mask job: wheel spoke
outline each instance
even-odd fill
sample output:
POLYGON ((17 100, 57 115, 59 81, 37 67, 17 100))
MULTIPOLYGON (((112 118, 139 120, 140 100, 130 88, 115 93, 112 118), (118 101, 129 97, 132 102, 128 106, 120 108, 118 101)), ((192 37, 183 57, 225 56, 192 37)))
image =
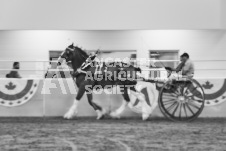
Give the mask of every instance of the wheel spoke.
POLYGON ((181 94, 177 93, 176 92, 178 91, 173 91, 171 92, 177 96, 181 94))
POLYGON ((171 104, 176 101, 174 100, 176 99, 172 99, 164 101, 163 102, 162 100, 163 104, 168 105, 166 104, 171 104))
POLYGON ((179 119, 181 119, 181 113, 182 105, 180 103, 180 110, 179 115, 179 119))
POLYGON ((179 104, 178 102, 177 105, 172 114, 174 115, 172 116, 174 116, 178 108, 179 104))
POLYGON ((191 94, 193 95, 188 95, 185 97, 193 97, 195 95, 191 94))
POLYGON ((183 104, 183 108, 185 112, 186 117, 187 119, 187 112, 184 102, 183 104))
POLYGON ((166 99, 176 99, 176 96, 163 96, 165 95, 161 96, 166 99))
POLYGON ((193 115, 195 114, 188 104, 189 103, 185 103, 186 106, 193 115))
POLYGON ((184 87, 184 85, 179 85, 178 88, 179 89, 178 92, 180 95, 183 95, 184 87))
POLYGON ((181 95, 183 95, 184 89, 184 87, 185 86, 181 87, 181 95))
POLYGON ((199 87, 197 86, 193 88, 190 92, 193 94, 193 92, 199 87))
POLYGON ((193 94, 192 92, 193 95, 201 99, 202 99, 204 95, 203 94, 201 90, 196 90, 196 92, 195 90, 193 94), (201 91, 201 92, 200 93, 200 91, 201 91))
POLYGON ((177 95, 170 93, 164 93, 163 96, 167 96, 176 97, 177 95))
POLYGON ((191 102, 188 102, 188 104, 195 108, 199 110, 200 107, 197 106, 191 102))
POLYGON ((166 108, 166 110, 170 111, 177 103, 178 102, 174 102, 173 104, 166 108))
POLYGON ((180 87, 178 85, 177 88, 174 92, 176 93, 174 94, 180 95, 181 94, 180 89, 180 87))
POLYGON ((193 99, 190 101, 201 103, 203 103, 204 100, 201 100, 197 99, 199 100, 193 99))
POLYGON ((167 102, 163 104, 166 106, 168 106, 174 103, 175 102, 167 102))
POLYGON ((188 94, 184 96, 188 97, 192 97, 195 96, 199 98, 200 99, 202 99, 204 95, 202 94, 198 91, 200 94, 198 97, 195 93, 189 93, 189 96, 188 94))
POLYGON ((185 91, 184 89, 184 94, 187 95, 188 87, 186 87, 185 91))

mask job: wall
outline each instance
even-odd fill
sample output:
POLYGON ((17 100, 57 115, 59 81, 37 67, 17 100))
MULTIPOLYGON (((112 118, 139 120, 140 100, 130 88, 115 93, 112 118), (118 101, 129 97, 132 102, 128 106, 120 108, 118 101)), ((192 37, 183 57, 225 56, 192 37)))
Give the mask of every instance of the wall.
MULTIPOLYGON (((1 50, 0 60, 33 60, 31 61, 40 60, 49 60, 49 50, 64 50, 67 46, 73 42, 84 49, 89 50, 95 50, 99 49, 106 50, 137 50, 137 57, 146 58, 148 57, 149 50, 179 50, 179 53, 188 52, 193 60, 203 60, 205 61, 195 63, 197 70, 203 69, 197 72, 196 76, 206 76, 207 74, 211 77, 224 77, 226 73, 222 70, 215 70, 218 69, 225 69, 224 65, 226 61, 208 61, 211 60, 226 60, 226 30, 155 30, 109 31, 79 31, 45 30, 15 30, 10 31, 0 31, 0 52, 1 50), (214 69, 214 73, 210 70, 203 70, 205 69, 214 69)), ((42 63, 41 65, 33 63, 23 63, 21 66, 22 69, 38 69, 42 68, 42 63)), ((11 68, 11 64, 1 63, 0 68, 11 68)), ((0 76, 2 77, 6 72, 0 76)))
MULTIPOLYGON (((10 107, 2 106, 2 103, 0 102, 0 117, 5 116, 9 117, 10 116, 40 116, 38 117, 47 116, 63 116, 67 111, 73 103, 75 96, 75 92, 77 91, 77 87, 73 83, 72 79, 66 79, 70 81, 63 80, 59 81, 55 79, 47 79, 44 81, 40 79, 39 83, 38 88, 34 95, 29 101, 24 104, 18 106, 10 107), (54 85, 56 87, 51 87, 54 85), (45 85, 44 84, 45 81, 45 85)), ((92 99, 99 104, 107 110, 107 111, 114 110, 120 106, 123 99, 121 95, 109 94, 108 95, 103 93, 104 94, 95 94, 92 99)), ((89 104, 85 94, 80 101, 78 112, 78 116, 96 116, 96 112, 94 110, 89 104)), ((15 95, 21 91, 19 87, 25 86, 25 81, 27 80, 21 79, 14 79, 13 84, 17 85, 16 86, 16 90, 8 91, 4 94, 8 94, 15 95)), ((127 109, 124 116, 137 116, 137 114, 128 109, 127 109)), ((11 80, 9 79, 0 79, 1 86, 5 86, 11 80)), ((14 99, 10 101, 17 102, 16 95, 14 99)), ((0 87, 1 91, 3 91, 5 87, 0 87)), ((0 100, 1 102, 3 96, 0 96, 0 100)), ((28 92, 22 91, 27 94, 28 92)), ((7 100, 4 102, 8 102, 7 100)))
POLYGON ((226 8, 225 10, 226 6, 226 1, 224 0, 222 0, 221 4, 221 8, 222 14, 221 16, 222 20, 221 18, 222 22, 223 28, 226 29, 226 18, 225 20, 226 16, 226 8))
MULTIPOLYGON (((226 52, 226 34, 224 29, 226 29, 226 4, 225 0, 172 0, 168 1, 162 0, 115 0, 111 1, 101 0, 97 1, 81 0, 47 0, 41 0, 37 1, 33 0, 0 0, 0 29, 9 31, 0 31, 0 60, 48 60, 48 50, 62 50, 73 41, 77 44, 89 50, 98 48, 112 50, 132 50, 136 49, 139 57, 147 57, 149 50, 178 49, 181 53, 185 51, 191 54, 192 60, 225 60, 226 52), (148 31, 117 31, 125 29, 150 30, 148 31), (114 31, 74 31, 76 30, 116 30, 114 31), (37 30, 43 29, 45 31, 30 31, 26 29, 37 30), (47 31, 50 30, 67 30, 65 31, 47 31), (165 31, 158 29, 170 29, 165 31), (23 29, 27 31, 16 31, 23 29)), ((45 96, 47 109, 45 114, 52 116, 60 116, 64 114, 72 102, 74 95, 62 95, 60 89, 54 89, 52 95, 45 96)), ((39 116, 43 115, 43 96, 36 94, 31 101, 23 106, 15 108, 1 108, 0 116, 39 116)), ((211 116, 225 116, 225 103, 211 108, 205 108, 203 116, 211 114, 211 116)), ((196 62, 196 68, 213 68, 215 69, 224 67, 225 62, 196 62)), ((204 70, 195 72, 197 76, 225 76, 226 72, 218 71, 204 70)), ((31 63, 22 63, 22 69, 40 69, 41 64, 31 63)), ((85 112, 79 112, 83 115, 94 115, 93 109, 87 107, 85 112)), ((0 68, 11 68, 11 64, 0 62, 0 68)), ((101 96, 106 98, 107 102, 114 96, 101 96)), ((87 106, 87 102, 85 99, 81 105, 82 107, 87 106)), ((119 97, 113 99, 118 101, 117 106, 121 100, 119 97)), ((0 76, 1 77, 5 76, 6 72, 5 70, 0 76)), ((96 96, 96 100, 104 99, 96 96)), ((156 115, 160 114, 157 109, 156 115)))
POLYGON ((15 0, 1 0, 0 11, 0 29, 60 29, 99 30, 110 29, 119 30, 128 29, 218 29, 222 28, 221 19, 221 0, 172 0, 168 1, 162 0, 143 0, 139 1, 135 0, 116 0, 112 1, 100 0, 96 1, 82 0, 67 0, 66 2, 63 0, 41 0, 37 1, 33 0, 23 0, 19 1, 15 0))
MULTIPOLYGON (((75 91, 71 89, 73 84, 72 79, 66 79, 70 81, 66 81, 64 78, 62 81, 54 79, 45 80, 45 85, 43 85, 43 80, 39 80, 39 85, 37 90, 33 97, 26 103, 19 106, 13 107, 8 107, 2 106, 2 103, 0 102, 0 117, 5 116, 7 117, 12 116, 40 116, 38 117, 47 116, 63 116, 68 110, 73 103, 75 95, 75 91), (54 85, 56 87, 51 87, 54 85)), ((214 99, 208 99, 205 101, 210 101, 216 105, 206 106, 201 115, 203 117, 225 117, 226 109, 225 111, 226 104, 225 97, 226 99, 226 90, 224 86, 224 94, 221 96, 225 99, 220 99, 222 98, 213 96, 214 99), (214 103, 216 99, 223 103, 214 103)), ((100 94, 93 94, 93 101, 96 102, 108 111, 113 111, 119 107, 123 101, 123 97, 119 94, 107 94, 104 93, 100 94)), ((92 107, 88 104, 88 100, 85 94, 80 101, 78 109, 78 116, 96 116, 96 114, 92 107)), ((153 92, 147 91, 150 104, 154 106, 152 103, 158 100, 158 92, 154 85, 150 83, 145 83, 145 85, 149 85, 153 92)), ((141 114, 134 113, 128 106, 124 112, 123 111, 122 117, 129 116, 129 117, 140 116, 141 118, 141 114)), ((158 105, 154 110, 152 114, 153 117, 159 116, 161 117, 163 116, 159 109, 158 105)), ((205 89, 206 94, 210 94, 214 92, 219 91, 219 87, 214 85, 214 89, 212 91, 205 89)), ((25 80, 22 79, 12 81, 17 86, 25 86, 20 82, 25 80)), ((7 79, 8 81, 0 79, 1 86, 7 84, 11 80, 7 79)), ((222 82, 226 79, 218 79, 215 81, 210 81, 214 84, 217 82, 222 82)), ((8 92, 5 94, 12 94, 12 92, 8 92)), ((4 87, 0 87, 2 91, 4 87)), ((16 98, 13 102, 17 101, 16 98)), ((13 94, 17 94, 19 91, 13 94)), ((2 96, 1 95, 0 101, 1 101, 2 96)), ((144 85, 144 83, 141 84, 144 85)))

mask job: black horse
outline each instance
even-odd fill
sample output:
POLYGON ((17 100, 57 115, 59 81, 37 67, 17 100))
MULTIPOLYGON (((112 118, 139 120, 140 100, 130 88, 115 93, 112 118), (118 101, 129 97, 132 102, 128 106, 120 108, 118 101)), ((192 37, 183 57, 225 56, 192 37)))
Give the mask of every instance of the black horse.
MULTIPOLYGON (((94 87, 98 86, 98 88, 109 88, 112 86, 121 86, 120 91, 123 96, 124 100, 121 106, 115 111, 110 113, 110 116, 116 118, 120 118, 120 115, 124 110, 126 106, 130 100, 128 92, 128 89, 132 90, 139 100, 144 99, 144 96, 140 93, 136 91, 135 86, 137 83, 137 72, 141 72, 141 69, 133 66, 129 64, 121 62, 98 62, 94 60, 97 54, 89 56, 85 51, 78 47, 75 47, 73 44, 68 46, 58 59, 58 64, 59 66, 64 58, 67 62, 71 61, 71 64, 74 70, 73 77, 77 78, 76 79, 76 84, 78 88, 78 92, 73 104, 66 114, 63 117, 67 119, 71 119, 77 113, 77 109, 79 101, 85 92, 87 96, 89 104, 92 106, 97 113, 97 119, 103 118, 107 111, 99 105, 92 101, 92 91, 94 87)), ((143 118, 144 119, 148 118, 149 114, 148 116, 144 111, 143 118)))

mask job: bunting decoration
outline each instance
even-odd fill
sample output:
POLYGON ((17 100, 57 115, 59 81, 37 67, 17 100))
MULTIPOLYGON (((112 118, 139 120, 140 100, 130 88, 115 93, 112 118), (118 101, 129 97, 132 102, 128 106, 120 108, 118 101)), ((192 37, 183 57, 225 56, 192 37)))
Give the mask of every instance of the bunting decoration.
POLYGON ((28 102, 33 96, 36 92, 39 84, 39 80, 23 79, 18 79, 10 78, 8 79, 4 79, 0 80, 0 104, 1 106, 12 107, 19 106, 24 104, 28 102))

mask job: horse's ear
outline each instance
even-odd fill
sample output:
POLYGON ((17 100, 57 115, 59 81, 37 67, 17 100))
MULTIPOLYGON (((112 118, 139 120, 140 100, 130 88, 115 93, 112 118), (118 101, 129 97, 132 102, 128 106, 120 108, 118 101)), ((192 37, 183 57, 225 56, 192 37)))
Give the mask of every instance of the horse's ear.
POLYGON ((72 46, 74 46, 74 43, 72 43, 72 46))

